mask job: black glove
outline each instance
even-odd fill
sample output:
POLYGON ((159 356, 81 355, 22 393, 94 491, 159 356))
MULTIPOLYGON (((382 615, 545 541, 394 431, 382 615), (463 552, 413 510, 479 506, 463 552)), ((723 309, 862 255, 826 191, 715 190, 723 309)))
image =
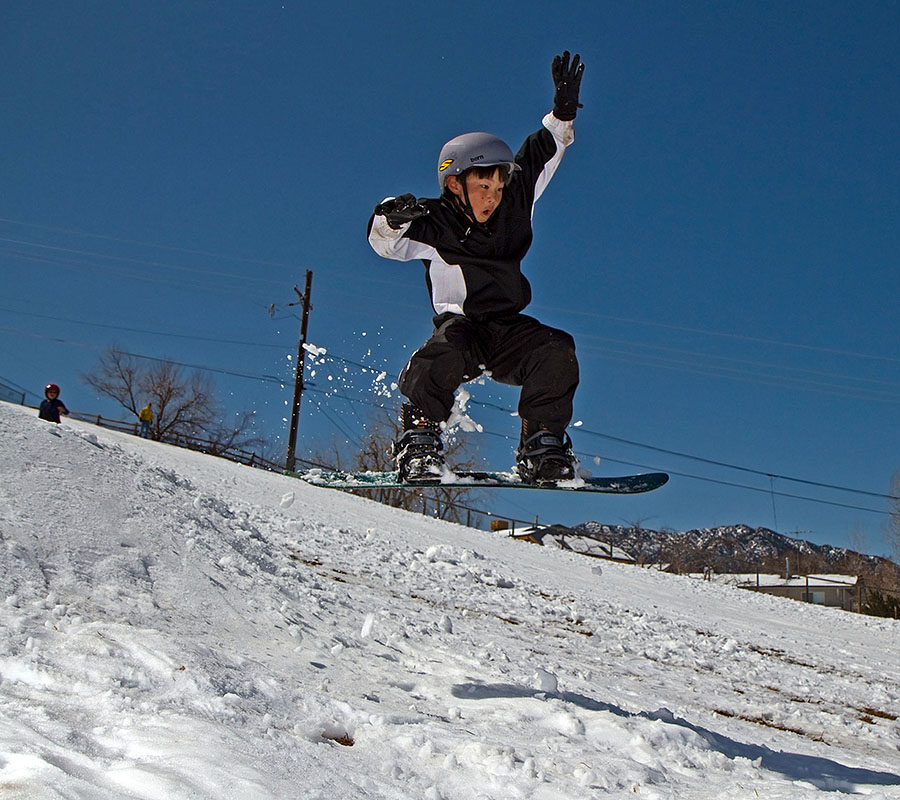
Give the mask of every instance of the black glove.
POLYGON ((376 216, 384 216, 388 224, 392 229, 397 230, 407 223, 428 213, 428 209, 419 203, 414 195, 407 193, 378 204, 373 211, 376 216))
POLYGON ((569 61, 570 55, 569 51, 564 51, 562 55, 554 57, 552 64, 552 75, 555 87, 553 114, 557 119, 565 121, 573 120, 577 114, 577 109, 583 107, 578 101, 581 80, 584 70, 584 64, 580 62, 580 55, 576 53, 570 65, 569 61))

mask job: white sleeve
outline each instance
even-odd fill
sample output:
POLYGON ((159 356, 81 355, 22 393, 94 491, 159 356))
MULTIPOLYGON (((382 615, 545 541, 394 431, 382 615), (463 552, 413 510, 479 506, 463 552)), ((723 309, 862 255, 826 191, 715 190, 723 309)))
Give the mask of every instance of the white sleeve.
POLYGON ((374 251, 383 257, 403 261, 408 261, 418 259, 433 259, 437 253, 433 247, 411 239, 403 235, 409 228, 411 223, 407 223, 395 230, 389 226, 384 216, 375 216, 367 239, 374 251))
MULTIPOLYGON (((550 160, 546 162, 535 185, 534 203, 539 199, 558 167, 567 147, 574 142, 574 130, 572 121, 563 121, 556 118, 552 113, 546 114, 542 121, 543 126, 551 133, 556 143, 556 152, 550 160)), ((534 204, 532 204, 532 217, 534 210, 534 204)))
POLYGON ((543 118, 542 123, 545 128, 550 131, 557 143, 564 148, 570 146, 574 141, 574 132, 573 121, 563 121, 556 118, 551 111, 543 118))

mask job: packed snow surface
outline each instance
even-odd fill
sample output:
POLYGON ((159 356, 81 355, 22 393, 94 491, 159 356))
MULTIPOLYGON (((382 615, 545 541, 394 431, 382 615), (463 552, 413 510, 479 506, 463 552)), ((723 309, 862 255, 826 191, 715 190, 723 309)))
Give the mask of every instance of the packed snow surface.
MULTIPOLYGON (((0 403, 0 798, 249 799, 404 798, 434 800, 621 798, 715 798, 900 797, 900 624, 613 563, 520 541, 391 509, 364 499, 73 421, 55 425, 39 421, 32 410, 0 403)), ((616 519, 639 508, 640 498, 598 498, 596 518, 616 519)))

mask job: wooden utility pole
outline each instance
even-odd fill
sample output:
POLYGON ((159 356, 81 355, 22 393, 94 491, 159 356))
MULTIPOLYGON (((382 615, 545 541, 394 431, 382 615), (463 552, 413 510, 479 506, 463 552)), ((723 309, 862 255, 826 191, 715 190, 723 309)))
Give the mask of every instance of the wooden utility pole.
POLYGON ((310 296, 311 292, 312 272, 307 270, 306 275, 305 290, 302 294, 295 284, 294 289, 302 306, 301 324, 297 360, 295 368, 295 384, 288 446, 285 466, 288 471, 294 471, 296 462, 296 445, 301 397, 303 389, 303 376, 305 364, 305 349, 309 312, 311 308, 310 296))

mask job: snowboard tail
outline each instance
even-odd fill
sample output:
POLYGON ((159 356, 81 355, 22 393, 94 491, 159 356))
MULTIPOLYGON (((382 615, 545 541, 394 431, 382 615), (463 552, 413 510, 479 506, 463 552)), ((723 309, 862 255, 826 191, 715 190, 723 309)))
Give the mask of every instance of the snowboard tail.
POLYGON ((489 488, 509 488, 620 494, 631 494, 647 492, 663 486, 670 477, 664 473, 652 473, 611 477, 592 477, 547 484, 524 483, 516 473, 478 470, 461 470, 438 476, 430 483, 412 483, 400 481, 397 472, 345 472, 317 468, 290 474, 316 486, 339 489, 367 489, 464 488, 478 489, 489 488))

